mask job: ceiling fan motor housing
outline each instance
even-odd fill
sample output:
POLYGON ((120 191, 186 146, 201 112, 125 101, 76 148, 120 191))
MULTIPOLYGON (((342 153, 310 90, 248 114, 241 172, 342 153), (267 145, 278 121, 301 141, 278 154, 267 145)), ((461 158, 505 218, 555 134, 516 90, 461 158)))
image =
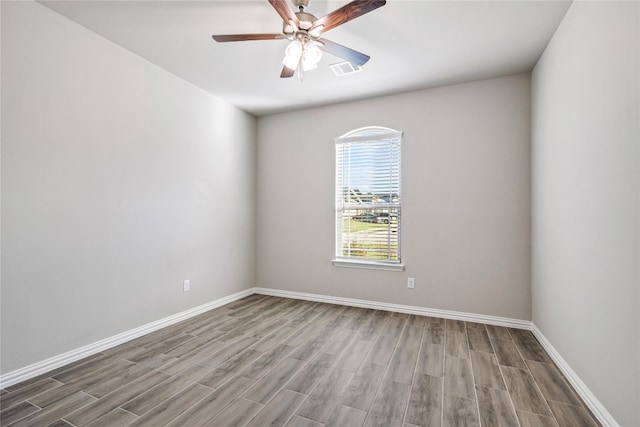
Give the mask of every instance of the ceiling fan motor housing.
POLYGON ((297 12, 296 15, 297 16, 299 21, 300 21, 300 28, 306 30, 308 30, 311 26, 317 19, 315 16, 309 13, 303 12, 297 12))
MULTIPOLYGON (((298 19, 299 23, 299 29, 304 31, 308 30, 317 19, 314 15, 306 12, 296 12, 295 14, 298 19)), ((288 34, 293 33, 294 29, 289 22, 283 22, 283 33, 288 34)))

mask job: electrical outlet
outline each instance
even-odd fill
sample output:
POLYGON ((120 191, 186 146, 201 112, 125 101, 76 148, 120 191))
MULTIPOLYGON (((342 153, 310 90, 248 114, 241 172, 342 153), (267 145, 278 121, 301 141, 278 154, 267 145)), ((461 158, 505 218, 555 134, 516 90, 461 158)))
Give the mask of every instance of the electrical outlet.
POLYGON ((413 278, 409 277, 407 283, 407 287, 411 289, 415 288, 415 278, 413 278))
POLYGON ((190 280, 184 280, 183 283, 183 291, 186 292, 190 291, 190 280))

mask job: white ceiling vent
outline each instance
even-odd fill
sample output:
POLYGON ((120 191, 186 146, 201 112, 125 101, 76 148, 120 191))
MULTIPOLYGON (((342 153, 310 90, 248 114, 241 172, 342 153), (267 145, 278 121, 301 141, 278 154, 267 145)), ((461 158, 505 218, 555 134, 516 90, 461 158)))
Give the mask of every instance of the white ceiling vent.
POLYGON ((356 73, 362 71, 362 67, 354 64, 348 61, 329 65, 331 69, 336 76, 341 76, 356 73))

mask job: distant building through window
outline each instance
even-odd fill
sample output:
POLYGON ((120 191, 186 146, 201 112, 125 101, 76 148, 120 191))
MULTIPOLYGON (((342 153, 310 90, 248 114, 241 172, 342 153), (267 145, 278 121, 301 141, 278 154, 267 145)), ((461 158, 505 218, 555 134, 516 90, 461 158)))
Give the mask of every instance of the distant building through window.
POLYGON ((336 186, 335 190, 336 236, 336 248, 334 265, 401 270, 401 147, 402 133, 392 129, 380 127, 368 127, 352 131, 336 139, 336 186))

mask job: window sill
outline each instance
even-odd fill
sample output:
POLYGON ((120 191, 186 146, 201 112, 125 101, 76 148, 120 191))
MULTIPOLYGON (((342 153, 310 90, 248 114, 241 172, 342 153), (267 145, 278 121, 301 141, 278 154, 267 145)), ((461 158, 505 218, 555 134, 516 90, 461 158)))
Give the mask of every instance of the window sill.
POLYGON ((372 261, 356 260, 343 260, 333 259, 332 264, 336 267, 358 268, 363 269, 381 270, 392 271, 404 271, 404 264, 398 263, 400 264, 384 263, 372 261))

